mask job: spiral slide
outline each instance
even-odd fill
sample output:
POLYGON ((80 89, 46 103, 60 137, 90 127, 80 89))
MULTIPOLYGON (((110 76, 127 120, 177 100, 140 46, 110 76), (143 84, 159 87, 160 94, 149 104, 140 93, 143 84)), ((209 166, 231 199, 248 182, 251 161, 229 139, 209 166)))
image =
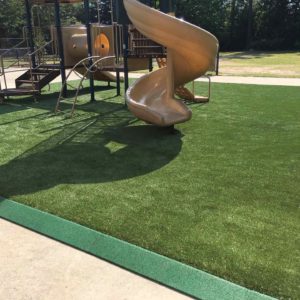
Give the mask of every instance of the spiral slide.
POLYGON ((167 66, 145 75, 139 79, 127 90, 126 97, 126 101, 129 109, 136 117, 149 123, 161 126, 171 126, 175 124, 184 122, 190 119, 192 115, 191 110, 180 100, 174 99, 174 91, 176 87, 183 85, 203 75, 214 64, 218 49, 218 40, 211 34, 203 29, 149 7, 135 0, 124 0, 124 5, 128 15, 135 27, 143 34, 154 41, 167 47, 167 66))

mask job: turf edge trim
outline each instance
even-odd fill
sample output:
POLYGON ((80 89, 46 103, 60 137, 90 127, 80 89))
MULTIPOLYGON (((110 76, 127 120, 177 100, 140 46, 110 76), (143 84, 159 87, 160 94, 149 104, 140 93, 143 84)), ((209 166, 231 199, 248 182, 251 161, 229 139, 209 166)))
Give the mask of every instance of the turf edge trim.
POLYGON ((13 201, 5 199, 0 197, 0 217, 18 224, 59 241, 96 256, 128 270, 141 275, 185 294, 204 300, 215 300, 219 299, 226 300, 270 300, 274 298, 259 293, 245 288, 202 271, 169 258, 163 256, 134 245, 61 218, 13 201))

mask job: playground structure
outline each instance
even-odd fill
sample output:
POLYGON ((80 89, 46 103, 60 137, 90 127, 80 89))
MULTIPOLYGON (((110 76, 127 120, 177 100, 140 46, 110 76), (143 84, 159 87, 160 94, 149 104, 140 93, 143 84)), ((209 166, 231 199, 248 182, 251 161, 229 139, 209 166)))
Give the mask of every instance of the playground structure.
MULTIPOLYGON (((117 94, 120 95, 120 72, 125 72, 125 88, 128 88, 128 72, 151 68, 151 58, 156 57, 164 57, 165 53, 163 48, 137 32, 130 23, 124 9, 122 1, 108 0, 104 1, 96 0, 25 0, 27 25, 24 29, 23 40, 19 43, 3 52, 0 52, 0 77, 2 77, 3 89, 0 84, 0 98, 18 95, 31 94, 35 96, 39 94, 44 86, 50 83, 60 73, 65 90, 63 94, 66 95, 67 85, 64 85, 66 78, 66 69, 78 66, 73 70, 79 73, 84 72, 84 67, 76 64, 81 60, 90 57, 89 66, 93 64, 92 56, 97 59, 109 56, 115 56, 115 59, 107 60, 101 70, 93 71, 90 80, 90 86, 91 100, 94 101, 94 80, 98 80, 117 83, 117 94), (37 35, 40 31, 40 26, 33 24, 33 11, 36 6, 54 6, 55 12, 55 25, 49 24, 51 40, 37 46, 37 35), (70 5, 77 3, 83 4, 85 13, 85 25, 76 25, 62 26, 60 16, 61 4, 70 5), (101 23, 100 12, 98 16, 98 22, 91 24, 90 15, 90 4, 96 2, 99 12, 102 3, 110 3, 111 20, 109 25, 101 23), (22 76, 16 78, 16 88, 7 89, 6 73, 20 71, 20 67, 26 71, 22 76), (5 57, 15 55, 15 59, 7 65, 5 61, 5 57), (20 53, 20 48, 26 49, 25 54, 20 53), (109 72, 116 72, 115 77, 109 72), (50 48, 51 55, 48 54, 50 48)), ((162 2, 161 7, 167 7, 163 0, 162 2)), ((150 4, 151 1, 143 0, 150 4)), ((36 19, 42 19, 41 15, 36 19)))
MULTIPOLYGON (((110 82, 116 82, 117 95, 120 95, 120 72, 124 72, 125 92, 128 88, 128 72, 147 69, 152 70, 152 60, 156 58, 160 69, 139 80, 127 91, 127 103, 129 108, 138 118, 157 125, 166 126, 188 120, 191 113, 181 101, 174 100, 170 102, 163 97, 158 99, 157 94, 161 93, 168 94, 172 99, 174 92, 182 99, 198 102, 208 101, 210 97, 196 98, 192 92, 185 88, 184 84, 203 74, 209 67, 214 66, 217 48, 217 41, 208 34, 203 38, 205 31, 198 29, 201 34, 201 38, 197 40, 197 35, 183 41, 187 44, 182 47, 181 58, 176 54, 178 49, 170 50, 176 42, 171 36, 176 32, 171 28, 174 24, 182 44, 182 38, 193 26, 187 27, 182 31, 182 24, 188 24, 149 7, 155 5, 157 1, 141 0, 146 6, 135 1, 124 1, 128 13, 132 22, 128 18, 122 1, 105 1, 110 3, 111 20, 110 25, 101 23, 100 12, 98 16, 98 22, 92 23, 90 19, 90 5, 92 1, 86 0, 25 0, 27 20, 23 41, 0 55, 0 74, 3 78, 4 88, 0 87, 0 100, 10 96, 31 95, 35 97, 40 94, 42 89, 60 74, 62 83, 62 89, 56 107, 56 112, 60 111, 59 104, 67 95, 67 81, 66 70, 70 69, 80 75, 82 79, 78 86, 72 110, 73 113, 78 94, 82 86, 83 79, 89 78, 91 101, 95 101, 94 80, 110 82), (39 46, 35 45, 40 26, 33 25, 33 7, 54 5, 55 15, 55 25, 49 23, 50 33, 50 40, 39 46), (62 26, 60 16, 60 4, 83 3, 85 14, 85 25, 74 25, 62 26), (21 66, 25 72, 15 80, 16 88, 7 88, 6 77, 7 72, 19 71, 21 66), (194 64, 197 51, 200 51, 201 63, 201 71, 195 72, 184 68, 179 70, 185 63, 194 64), (5 63, 5 55, 9 54, 17 52, 17 58, 6 67, 5 63), (174 71, 176 86, 163 91, 162 87, 166 85, 165 78, 169 86, 174 84, 170 80, 174 71), (165 26, 161 32, 166 31, 163 38, 156 38, 157 26, 165 26), (150 115, 156 114, 161 109, 160 115, 167 115, 169 119, 159 117, 159 120, 150 115), (25 55, 19 55, 18 50, 21 45, 27 50, 25 55), (185 74, 178 82, 176 75, 178 71, 185 74), (164 103, 169 102, 167 111, 162 104, 161 108, 157 103, 164 103), (179 111, 184 111, 184 116, 173 118, 179 111), (210 49, 209 55, 204 58, 205 49, 210 49), (197 43, 207 43, 210 45, 198 47, 197 43), (174 56, 178 56, 175 60, 178 66, 174 68, 174 56), (143 92, 144 96, 136 95, 143 92), (140 108, 146 105, 147 109, 140 108), (159 22, 155 25, 157 18, 159 22), (145 84, 147 78, 149 83, 145 84), (166 59, 168 49, 168 59, 166 59)), ((173 10, 174 1, 161 1, 159 7, 162 12, 169 13, 173 10)), ((97 0, 96 4, 99 11, 102 1, 97 0)))

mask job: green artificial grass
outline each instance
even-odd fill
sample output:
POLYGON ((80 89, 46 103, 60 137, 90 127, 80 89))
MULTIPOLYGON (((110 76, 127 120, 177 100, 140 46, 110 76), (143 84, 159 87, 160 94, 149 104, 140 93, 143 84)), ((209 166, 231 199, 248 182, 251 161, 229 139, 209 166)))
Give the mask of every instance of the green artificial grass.
MULTIPOLYGON (((192 104, 193 116, 191 121, 176 126, 178 134, 173 134, 137 121, 124 107, 122 97, 114 97, 115 90, 108 90, 97 93, 98 103, 88 103, 88 96, 81 96, 74 119, 53 114, 57 94, 50 92, 42 96, 40 102, 35 104, 30 98, 9 101, 12 105, 0 105, 0 195, 78 223, 183 262, 246 287, 275 297, 298 299, 299 295, 299 206, 300 110, 299 87, 289 87, 213 84, 211 104, 192 104)), ((64 104, 64 109, 69 109, 70 101, 64 104)))
POLYGON ((58 217, 10 200, 0 198, 0 217, 4 218, 42 234, 113 263, 121 267, 172 288, 187 295, 204 300, 214 300, 218 299, 227 300, 274 300, 275 298, 267 296, 245 288, 177 261, 139 247, 113 237, 58 217))

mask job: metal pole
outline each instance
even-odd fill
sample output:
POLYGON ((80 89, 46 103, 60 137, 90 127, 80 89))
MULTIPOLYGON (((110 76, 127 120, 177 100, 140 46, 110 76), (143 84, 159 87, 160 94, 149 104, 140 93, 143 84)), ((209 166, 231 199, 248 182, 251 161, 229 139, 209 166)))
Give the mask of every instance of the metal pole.
POLYGON ((152 57, 149 58, 149 62, 148 66, 149 72, 152 72, 153 70, 153 62, 152 57))
MULTIPOLYGON (((25 4, 26 14, 27 24, 29 43, 30 52, 33 53, 34 51, 34 42, 33 31, 32 22, 31 7, 29 1, 30 0, 25 0, 25 4)), ((34 69, 36 67, 35 56, 33 55, 31 55, 31 62, 34 69)))
POLYGON ((217 57, 216 68, 216 75, 219 75, 219 54, 220 50, 218 49, 217 57))
POLYGON ((66 80, 65 67, 64 55, 63 42, 63 41, 61 29, 60 10, 60 5, 58 0, 55 0, 54 5, 55 3, 55 24, 57 35, 58 53, 59 51, 60 70, 63 87, 63 97, 66 97, 67 95, 67 86, 68 85, 64 84, 66 80))
POLYGON ((124 79, 125 95, 129 85, 128 72, 129 72, 128 67, 128 26, 126 25, 124 25, 124 38, 123 42, 124 60, 124 79))
POLYGON ((120 72, 118 69, 116 72, 116 77, 117 81, 116 86, 117 84, 117 96, 120 96, 121 95, 120 86, 120 72))
MULTIPOLYGON (((85 19, 86 23, 87 38, 88 54, 89 59, 92 55, 92 51, 91 34, 90 28, 91 28, 90 18, 89 7, 89 0, 84 0, 85 19)), ((90 80, 90 88, 91 102, 95 101, 95 95, 94 82, 94 78, 93 73, 90 72, 89 76, 90 80)), ((93 64, 93 60, 91 58, 89 61, 89 68, 91 68, 93 64)))

